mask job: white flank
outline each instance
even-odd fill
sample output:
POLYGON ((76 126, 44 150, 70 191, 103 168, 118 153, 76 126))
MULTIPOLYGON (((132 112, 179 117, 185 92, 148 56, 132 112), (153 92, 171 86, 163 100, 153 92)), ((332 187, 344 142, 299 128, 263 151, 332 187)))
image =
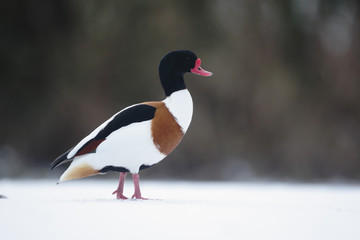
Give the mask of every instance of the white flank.
POLYGON ((165 155, 159 152, 153 142, 151 134, 151 120, 142 122, 134 123, 115 131, 108 136, 105 141, 100 144, 96 149, 96 153, 83 155, 75 158, 69 167, 62 176, 66 176, 67 172, 69 172, 75 167, 85 163, 97 170, 100 170, 107 166, 123 167, 127 169, 132 173, 138 173, 140 166, 144 164, 147 165, 152 165, 157 163, 163 159, 165 155))
POLYGON ((171 113, 175 118, 178 123, 182 128, 184 134, 185 134, 189 126, 192 119, 193 109, 193 105, 192 98, 188 90, 184 88, 184 90, 177 91, 173 93, 162 102, 164 102, 171 113))
POLYGON ((112 120, 116 115, 125 110, 134 106, 139 105, 140 104, 136 104, 132 105, 123 109, 117 113, 115 114, 110 118, 98 127, 96 129, 83 139, 71 150, 67 156, 68 159, 72 158, 78 151, 78 150, 86 144, 89 140, 93 138, 112 120))

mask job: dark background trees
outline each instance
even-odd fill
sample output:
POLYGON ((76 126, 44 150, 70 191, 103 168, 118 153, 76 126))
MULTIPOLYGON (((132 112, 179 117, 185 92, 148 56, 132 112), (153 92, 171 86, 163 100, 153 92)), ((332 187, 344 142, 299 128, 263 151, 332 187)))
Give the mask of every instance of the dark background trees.
POLYGON ((157 65, 163 55, 173 49, 191 49, 202 58, 204 68, 214 72, 214 77, 205 79, 187 74, 186 81, 194 100, 194 112, 193 121, 183 142, 175 152, 159 165, 144 173, 148 176, 208 179, 248 179, 253 177, 305 180, 322 180, 336 178, 351 180, 360 180, 360 54, 359 3, 355 1, 300 1, 203 0, 197 1, 110 1, 5 1, 1 2, 0 27, 0 116, 0 176, 46 176, 49 162, 73 145, 114 113, 131 104, 148 100, 162 100, 164 96, 158 78, 157 65))

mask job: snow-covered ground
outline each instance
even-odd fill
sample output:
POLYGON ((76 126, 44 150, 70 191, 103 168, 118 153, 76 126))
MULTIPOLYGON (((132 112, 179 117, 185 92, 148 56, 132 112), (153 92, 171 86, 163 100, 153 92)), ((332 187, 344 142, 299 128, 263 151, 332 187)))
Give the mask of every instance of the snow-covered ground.
MULTIPOLYGON (((242 183, 151 181, 141 181, 143 196, 155 199, 153 200, 117 200, 111 194, 116 187, 117 180, 103 180, 94 178, 90 180, 79 180, 56 185, 56 180, 0 180, 0 194, 5 195, 7 199, 0 199, 0 240, 43 239, 165 239, 282 239, 301 240, 360 239, 360 185, 352 185, 265 183, 242 183)), ((125 186, 125 196, 131 196, 134 189, 129 178, 125 186)))

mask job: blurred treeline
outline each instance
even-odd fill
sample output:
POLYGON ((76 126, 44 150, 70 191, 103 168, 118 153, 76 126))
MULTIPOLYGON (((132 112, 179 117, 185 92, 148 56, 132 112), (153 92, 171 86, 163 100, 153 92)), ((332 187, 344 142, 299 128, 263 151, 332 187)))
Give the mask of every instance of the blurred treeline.
POLYGON ((204 78, 188 74, 185 79, 194 101, 193 121, 182 143, 165 161, 144 172, 144 176, 208 179, 237 179, 266 178, 308 180, 342 179, 360 180, 360 5, 359 1, 311 0, 256 1, 250 0, 189 0, 167 1, 163 0, 49 1, 1 1, 0 28, 0 116, 0 177, 29 176, 46 176, 49 162, 74 145, 114 113, 131 104, 149 100, 161 100, 165 97, 158 79, 157 67, 162 55, 173 49, 191 49, 202 59, 204 68, 215 73, 212 78, 204 78))

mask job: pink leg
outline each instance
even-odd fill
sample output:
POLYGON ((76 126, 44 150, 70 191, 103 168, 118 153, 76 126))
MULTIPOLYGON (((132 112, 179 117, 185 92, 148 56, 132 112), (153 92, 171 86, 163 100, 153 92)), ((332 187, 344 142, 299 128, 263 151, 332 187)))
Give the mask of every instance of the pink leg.
POLYGON ((137 174, 132 174, 132 176, 134 184, 135 191, 133 196, 131 197, 137 199, 148 200, 147 198, 143 198, 141 195, 141 193, 139 183, 139 175, 137 174))
POLYGON ((123 191, 124 187, 125 178, 127 174, 126 172, 120 172, 120 176, 119 183, 117 190, 116 189, 113 193, 114 195, 116 192, 117 196, 116 194, 117 199, 129 199, 123 195, 123 191))

